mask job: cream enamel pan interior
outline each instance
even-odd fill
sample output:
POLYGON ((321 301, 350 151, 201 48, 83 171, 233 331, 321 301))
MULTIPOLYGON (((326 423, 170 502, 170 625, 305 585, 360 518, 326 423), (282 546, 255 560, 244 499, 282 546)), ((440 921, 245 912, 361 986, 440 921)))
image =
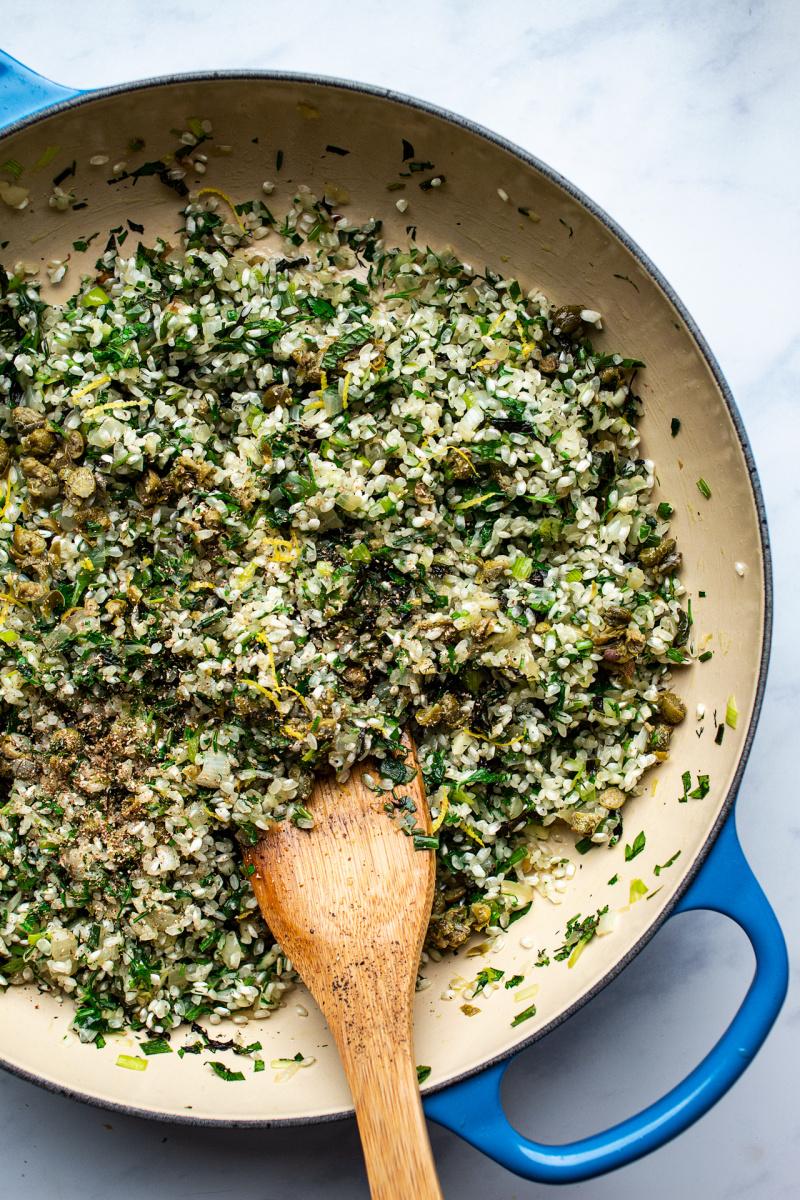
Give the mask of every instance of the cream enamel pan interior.
MULTIPOLYGON (((578 855, 566 826, 560 837, 579 869, 560 907, 539 897, 488 960, 451 956, 425 969, 433 984, 415 1002, 416 1061, 433 1067, 425 1091, 470 1073, 542 1035, 608 982, 655 931, 699 867, 734 799, 763 691, 769 636, 769 565, 758 483, 736 410, 719 372, 687 315, 646 259, 602 213, 561 179, 519 150, 456 118, 393 95, 337 82, 277 75, 214 75, 144 83, 94 94, 20 123, 0 142, 0 159, 34 165, 50 145, 62 148, 46 168, 23 178, 32 191, 27 209, 1 211, 4 264, 40 262, 73 254, 65 283, 45 294, 64 297, 101 252, 109 229, 131 220, 145 226, 144 240, 176 240, 181 200, 152 176, 109 185, 111 164, 126 158, 129 170, 172 149, 189 116, 212 120, 215 142, 232 146, 231 155, 211 158, 201 185, 220 189, 239 203, 260 195, 265 178, 278 184, 269 204, 275 215, 284 212, 300 182, 320 194, 328 183, 349 193, 348 218, 383 218, 387 244, 402 243, 413 225, 419 242, 439 248, 446 244, 479 271, 487 266, 541 288, 553 302, 583 302, 604 315, 601 343, 647 362, 635 383, 646 405, 644 451, 657 462, 661 496, 675 506, 674 531, 683 554, 682 579, 692 596, 695 640, 714 652, 709 662, 675 670, 675 688, 688 704, 689 716, 675 737, 670 761, 645 777, 645 793, 625 806, 625 837, 616 848, 578 855), (528 983, 539 983, 536 1017, 513 1029, 514 993, 500 988, 471 1019, 440 997, 454 973, 471 979, 487 964, 513 974, 541 948, 555 950, 570 916, 591 913, 606 904, 621 911, 614 934, 592 941, 572 970, 562 961, 532 972, 528 983), (447 179, 443 186, 423 193, 412 178, 403 193, 385 191, 401 170, 404 138, 447 179), (75 192, 89 207, 60 214, 48 206, 53 177, 76 159, 75 192), (686 770, 710 775, 710 793, 703 799, 679 803, 686 770), (740 719, 715 746, 713 713, 722 721, 730 694, 735 694, 740 719), (662 889, 627 908, 631 878, 662 889), (632 863, 624 862, 624 846, 645 829, 647 847, 632 863), (84 257, 73 252, 72 242, 99 230, 101 234, 84 257), (681 857, 656 880, 652 870, 679 851, 681 857), (703 736, 693 715, 699 702, 707 711, 703 736), (147 143, 138 155, 125 152, 132 137, 147 143), (88 165, 97 153, 111 156, 106 167, 88 165), (709 500, 697 488, 702 476, 712 489, 709 500), (403 216, 394 206, 399 194, 409 201, 403 216), (682 422, 677 438, 669 432, 674 417, 682 422), (528 935, 536 944, 533 952, 519 944, 528 935), (325 150, 331 144, 349 150, 345 156, 325 150)), ((351 1111, 350 1097, 331 1037, 314 1003, 302 989, 272 1018, 247 1027, 264 1046, 263 1058, 314 1056, 317 1063, 281 1085, 270 1068, 232 1088, 203 1065, 208 1056, 151 1056, 143 1073, 118 1068, 115 1060, 137 1043, 134 1036, 114 1036, 100 1052, 69 1034, 70 1009, 33 988, 11 989, 0 999, 0 1058, 9 1069, 46 1086, 95 1103, 173 1120, 245 1124, 325 1119, 351 1111), (298 999, 310 1010, 305 1019, 294 1011, 298 999)), ((224 1052, 213 1056, 236 1069, 243 1062, 224 1052)), ((230 1036, 223 1022, 215 1036, 230 1036)))

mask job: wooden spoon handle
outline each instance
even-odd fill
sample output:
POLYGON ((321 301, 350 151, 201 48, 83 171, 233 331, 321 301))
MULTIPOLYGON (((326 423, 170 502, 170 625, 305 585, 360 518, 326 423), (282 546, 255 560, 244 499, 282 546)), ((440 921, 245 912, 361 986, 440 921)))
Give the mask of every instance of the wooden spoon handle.
POLYGON ((364 1033, 363 1018, 355 1038, 350 1038, 346 1020, 334 1031, 354 1101, 370 1187, 373 1200, 443 1200, 439 1184, 422 1107, 409 1028, 407 1036, 399 1038, 385 1029, 373 1029, 367 1052, 358 1048, 364 1033))

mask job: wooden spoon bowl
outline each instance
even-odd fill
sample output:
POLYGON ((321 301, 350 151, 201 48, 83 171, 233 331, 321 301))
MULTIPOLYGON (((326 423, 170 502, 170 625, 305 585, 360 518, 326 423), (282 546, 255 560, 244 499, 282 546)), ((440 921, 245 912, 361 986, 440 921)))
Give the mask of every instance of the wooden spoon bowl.
MULTIPOLYGON (((436 861, 432 849, 415 850, 415 840, 397 826, 378 795, 363 784, 364 764, 355 765, 346 784, 339 784, 332 775, 316 779, 310 805, 315 823, 312 830, 299 829, 289 821, 276 826, 244 853, 247 864, 255 868, 251 881, 265 921, 321 1007, 337 1045, 353 1097, 373 1200, 442 1200, 421 1105, 413 1048, 412 1009, 419 959, 432 905, 436 861)), ((396 795, 414 800, 417 828, 429 832, 430 820, 419 764, 409 735, 403 737, 407 763, 417 771, 413 780, 394 789, 396 795)))

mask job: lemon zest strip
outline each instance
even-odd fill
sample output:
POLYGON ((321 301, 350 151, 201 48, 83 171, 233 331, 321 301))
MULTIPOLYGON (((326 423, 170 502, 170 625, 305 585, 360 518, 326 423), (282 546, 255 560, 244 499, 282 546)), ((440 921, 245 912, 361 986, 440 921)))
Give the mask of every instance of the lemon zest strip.
POLYGON ((107 375, 102 375, 88 385, 81 389, 70 397, 71 401, 73 402, 92 391, 96 390, 104 384, 110 382, 110 377, 107 375))
POLYGON ((431 827, 431 834, 435 834, 443 824, 446 815, 449 809, 449 799, 446 791, 445 791, 443 800, 439 810, 439 814, 431 827))
POLYGON ((146 406, 150 401, 146 398, 141 399, 119 399, 95 406, 86 410, 82 414, 84 418, 91 418, 103 411, 115 408, 138 406, 146 406))
POLYGON ((484 843, 479 836, 470 829, 465 822, 461 822, 459 827, 472 839, 483 847, 484 843))
POLYGON ((236 210, 234 203, 225 193, 218 189, 210 187, 203 187, 197 194, 198 199, 202 194, 213 194, 221 197, 228 205, 231 209, 238 224, 243 233, 247 232, 236 210))
POLYGON ((7 487, 5 499, 2 511, 2 518, 5 518, 6 513, 10 505, 13 492, 9 469, 9 471, 6 476, 6 481, 7 487))

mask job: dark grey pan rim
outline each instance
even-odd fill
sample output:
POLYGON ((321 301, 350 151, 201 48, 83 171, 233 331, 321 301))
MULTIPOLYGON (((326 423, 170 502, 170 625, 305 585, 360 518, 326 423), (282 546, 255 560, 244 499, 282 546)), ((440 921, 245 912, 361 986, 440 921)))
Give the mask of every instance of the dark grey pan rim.
MULTIPOLYGON (((611 983, 661 928, 697 875, 731 812, 743 777, 763 703, 772 639, 773 594, 772 565, 766 513, 759 477, 745 428, 727 381, 697 325, 666 279, 640 248, 606 212, 560 174, 517 145, 470 120, 435 105, 384 88, 331 77, 280 71, 218 71, 190 73, 147 79, 91 91, 39 111, 0 130, 0 139, 62 111, 118 94, 189 82, 212 82, 235 79, 272 80, 337 88, 367 94, 412 108, 469 131, 511 153, 559 187, 594 216, 632 253, 676 309, 715 379, 735 427, 747 468, 760 531, 765 599, 762 654, 753 712, 732 782, 717 820, 677 892, 628 953, 593 987, 539 1031, 521 1043, 448 1081, 425 1089, 422 1096, 443 1090, 519 1053, 559 1026, 611 983)), ((0 1058, 0 1068, 50 1091, 103 1109, 163 1122, 214 1128, 264 1128, 332 1122, 353 1117, 353 1111, 310 1117, 224 1120, 160 1113, 101 1099, 44 1079, 0 1058)))

